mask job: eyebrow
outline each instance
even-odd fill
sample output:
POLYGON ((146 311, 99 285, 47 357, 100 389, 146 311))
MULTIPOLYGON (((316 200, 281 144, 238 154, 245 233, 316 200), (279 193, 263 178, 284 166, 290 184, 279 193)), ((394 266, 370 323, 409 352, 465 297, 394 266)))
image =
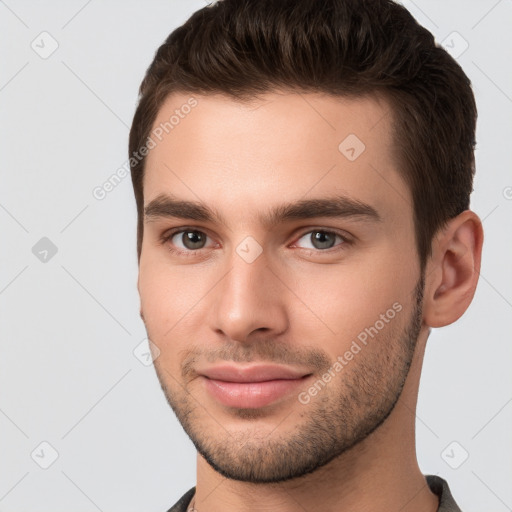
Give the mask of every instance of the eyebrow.
MULTIPOLYGON (((359 200, 341 195, 331 197, 306 199, 291 203, 287 203, 273 207, 266 213, 258 217, 262 226, 269 228, 288 221, 308 219, 318 217, 343 218, 350 218, 357 221, 370 222, 381 222, 382 218, 374 207, 359 200)), ((161 194, 144 206, 144 221, 148 222, 162 218, 177 218, 205 222, 215 222, 226 225, 226 220, 218 210, 208 206, 203 203, 179 199, 171 194, 161 194)))

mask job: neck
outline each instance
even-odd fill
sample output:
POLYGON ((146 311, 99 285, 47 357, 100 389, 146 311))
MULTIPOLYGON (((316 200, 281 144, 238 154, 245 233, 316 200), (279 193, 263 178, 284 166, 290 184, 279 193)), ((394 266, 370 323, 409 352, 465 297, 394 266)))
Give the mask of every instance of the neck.
POLYGON ((435 512, 438 508, 438 498, 431 491, 418 465, 415 450, 415 415, 420 372, 428 332, 418 339, 415 355, 401 396, 392 412, 381 426, 361 442, 326 465, 311 473, 296 479, 274 484, 256 484, 227 479, 218 473, 198 453, 196 494, 192 503, 197 512, 247 512, 252 511, 295 512, 299 509, 329 512, 355 511, 360 512, 398 510, 402 512, 435 512))

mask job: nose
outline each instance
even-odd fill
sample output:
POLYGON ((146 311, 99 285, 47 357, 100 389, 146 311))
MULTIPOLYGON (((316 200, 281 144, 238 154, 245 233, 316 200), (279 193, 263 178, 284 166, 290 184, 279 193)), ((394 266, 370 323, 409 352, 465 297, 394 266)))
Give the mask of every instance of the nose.
POLYGON ((252 340, 251 333, 258 332, 265 332, 266 336, 271 337, 283 333, 288 327, 288 320, 286 304, 286 298, 290 293, 283 281, 270 266, 263 252, 255 261, 249 263, 235 253, 231 260, 229 269, 214 290, 212 297, 213 303, 210 309, 210 320, 212 329, 218 333, 223 334, 226 339, 242 342, 252 340))

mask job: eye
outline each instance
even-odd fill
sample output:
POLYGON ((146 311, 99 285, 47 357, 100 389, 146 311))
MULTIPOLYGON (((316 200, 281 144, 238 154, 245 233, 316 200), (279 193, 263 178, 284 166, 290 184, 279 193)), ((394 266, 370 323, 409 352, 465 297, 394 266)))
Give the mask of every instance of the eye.
POLYGON ((186 253, 192 253, 197 252, 204 248, 208 235, 201 231, 196 229, 186 228, 182 228, 180 229, 165 233, 161 238, 161 242, 168 245, 168 248, 171 252, 181 254, 190 255, 186 253))
POLYGON ((348 238, 336 232, 322 229, 315 229, 303 234, 297 242, 298 244, 302 239, 310 243, 312 247, 304 247, 307 249, 312 249, 324 252, 328 250, 336 247, 335 243, 337 238, 341 240, 341 243, 337 247, 350 243, 348 238))
MULTIPOLYGON (((172 253, 185 256, 193 256, 198 254, 203 249, 207 248, 206 244, 209 237, 206 233, 197 229, 184 227, 164 233, 161 238, 161 243, 167 246, 168 250, 172 253)), ((342 250, 352 242, 347 236, 332 230, 320 229, 314 229, 303 234, 294 245, 307 244, 303 248, 312 252, 333 252, 329 249, 338 250, 342 250), (336 239, 342 241, 336 245, 336 239), (309 242, 310 246, 306 246, 309 242)))

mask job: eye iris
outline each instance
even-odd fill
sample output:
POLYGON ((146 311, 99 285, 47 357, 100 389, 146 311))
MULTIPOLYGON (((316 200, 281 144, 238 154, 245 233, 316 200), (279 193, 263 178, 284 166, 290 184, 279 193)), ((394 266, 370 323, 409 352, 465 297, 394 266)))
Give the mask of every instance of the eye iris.
POLYGON ((184 246, 190 249, 197 249, 202 248, 195 245, 197 244, 201 245, 204 241, 204 236, 200 232, 194 231, 187 231, 182 234, 182 239, 184 246))
POLYGON ((336 235, 334 233, 330 233, 322 231, 316 231, 312 233, 311 238, 314 246, 318 248, 323 249, 329 248, 333 247, 335 240, 336 235), (321 247, 317 247, 318 243, 321 247), (325 241, 327 238, 327 242, 325 241))

